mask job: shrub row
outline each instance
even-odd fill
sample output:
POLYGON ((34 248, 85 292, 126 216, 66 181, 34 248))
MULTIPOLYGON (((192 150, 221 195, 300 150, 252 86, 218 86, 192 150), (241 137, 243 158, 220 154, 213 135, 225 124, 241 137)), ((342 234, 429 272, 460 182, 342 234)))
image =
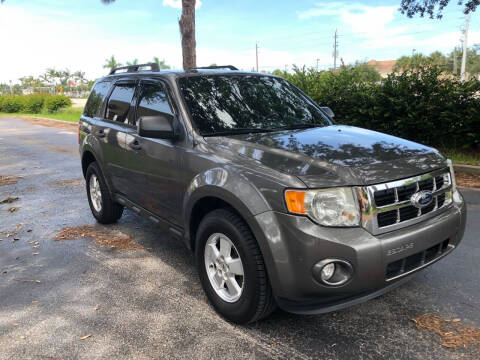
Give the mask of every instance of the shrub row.
POLYGON ((0 95, 0 112, 14 113, 18 112, 31 113, 39 113, 44 110, 48 112, 55 112, 60 109, 71 105, 71 100, 67 97, 63 95, 39 94, 33 94, 29 95, 0 95))
POLYGON ((335 73, 330 71, 317 72, 313 69, 295 69, 294 73, 282 73, 284 77, 304 91, 319 104, 329 106, 334 111, 336 123, 358 126, 391 134, 429 145, 445 148, 479 149, 480 143, 480 81, 472 80, 462 83, 443 74, 440 68, 430 67, 397 75, 393 74, 380 82, 369 82, 362 80, 354 69, 344 69, 335 73))

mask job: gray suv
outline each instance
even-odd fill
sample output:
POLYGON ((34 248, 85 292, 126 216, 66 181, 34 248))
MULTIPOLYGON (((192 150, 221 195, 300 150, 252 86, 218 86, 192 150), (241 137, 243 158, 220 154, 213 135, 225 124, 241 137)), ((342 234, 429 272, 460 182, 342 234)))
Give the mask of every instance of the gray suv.
POLYGON ((282 78, 266 74, 239 71, 232 66, 203 68, 186 71, 160 71, 153 63, 114 69, 109 75, 96 81, 79 124, 79 140, 82 166, 91 210, 98 222, 106 224, 119 220, 125 207, 158 224, 194 252, 202 286, 213 307, 228 320, 239 323, 253 322, 270 314, 277 306, 289 312, 311 314, 333 311, 373 298, 401 284, 413 274, 451 253, 459 244, 465 228, 466 205, 456 186, 451 163, 436 150, 420 144, 373 131, 335 124, 330 108, 319 106, 300 90, 282 78))

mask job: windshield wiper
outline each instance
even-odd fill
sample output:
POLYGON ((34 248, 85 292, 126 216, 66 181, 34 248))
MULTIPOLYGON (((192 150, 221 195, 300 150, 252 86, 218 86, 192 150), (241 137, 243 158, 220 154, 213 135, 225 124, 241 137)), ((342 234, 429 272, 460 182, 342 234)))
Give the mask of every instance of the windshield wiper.
POLYGON ((322 126, 319 124, 315 124, 312 123, 308 124, 295 124, 277 127, 270 129, 270 131, 287 130, 299 129, 303 129, 317 127, 322 126))
POLYGON ((201 135, 206 137, 210 136, 214 136, 231 135, 241 134, 258 133, 264 133, 273 131, 270 129, 250 128, 237 128, 235 129, 223 130, 210 133, 203 134, 201 135))

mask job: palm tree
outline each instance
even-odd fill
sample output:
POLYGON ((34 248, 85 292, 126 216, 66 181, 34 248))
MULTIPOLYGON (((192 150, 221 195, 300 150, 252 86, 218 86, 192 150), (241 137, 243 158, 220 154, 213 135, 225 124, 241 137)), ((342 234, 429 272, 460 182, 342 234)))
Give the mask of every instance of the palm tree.
POLYGON ((88 81, 85 77, 85 72, 79 71, 77 71, 72 74, 72 75, 76 83, 82 84, 86 84, 88 81))
POLYGON ((126 64, 130 66, 133 65, 138 65, 139 62, 137 58, 136 57, 133 61, 129 62, 128 63, 128 60, 126 64))
POLYGON ((54 85, 56 84, 57 72, 54 68, 49 68, 46 70, 46 74, 49 80, 49 84, 50 82, 53 86, 54 85))
MULTIPOLYGON (((196 51, 195 28, 195 8, 196 0, 182 0, 182 13, 181 17, 179 21, 180 32, 182 40, 183 67, 186 70, 191 69, 196 67, 196 51)), ((108 4, 115 2, 115 0, 101 0, 103 3, 108 4)))
POLYGON ((157 57, 154 57, 153 60, 153 62, 157 64, 160 70, 161 69, 170 69, 171 67, 165 63, 165 60, 161 60, 157 57))
POLYGON ((102 68, 104 68, 112 70, 118 67, 122 66, 122 64, 118 62, 117 61, 114 57, 113 54, 110 58, 105 60, 106 61, 102 68))

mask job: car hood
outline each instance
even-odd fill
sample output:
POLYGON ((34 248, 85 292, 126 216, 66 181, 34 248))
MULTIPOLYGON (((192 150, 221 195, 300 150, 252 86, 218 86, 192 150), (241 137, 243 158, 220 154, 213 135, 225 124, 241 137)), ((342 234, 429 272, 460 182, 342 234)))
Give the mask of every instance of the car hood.
POLYGON ((413 142, 381 133, 356 127, 331 125, 332 126, 264 133, 246 134, 223 137, 206 138, 209 144, 220 147, 224 151, 229 152, 262 164, 272 169, 298 177, 309 187, 319 187, 349 185, 366 185, 390 181, 416 175, 446 166, 446 159, 435 149, 413 142))

